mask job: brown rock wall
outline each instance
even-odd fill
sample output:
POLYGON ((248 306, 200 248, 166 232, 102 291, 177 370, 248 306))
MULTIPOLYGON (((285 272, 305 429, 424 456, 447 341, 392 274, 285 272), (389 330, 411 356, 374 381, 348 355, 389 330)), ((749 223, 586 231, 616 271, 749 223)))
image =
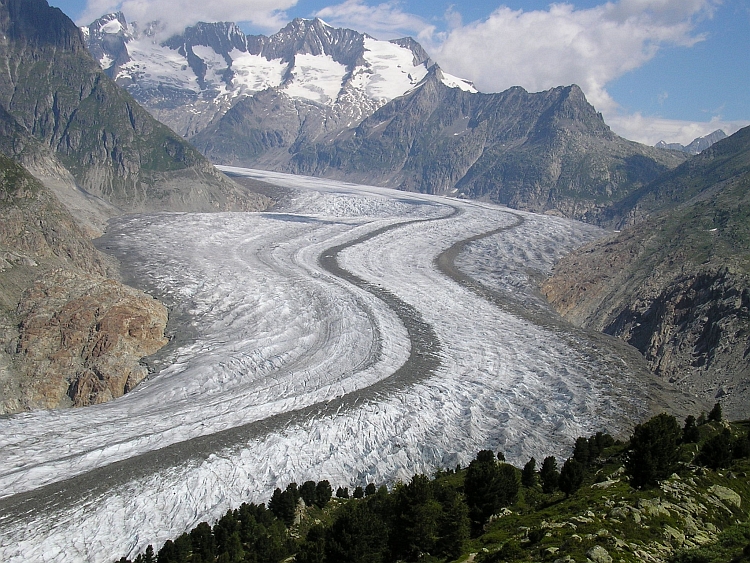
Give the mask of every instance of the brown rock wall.
POLYGON ((164 335, 167 319, 167 309, 153 298, 113 280, 61 269, 36 282, 24 295, 19 305, 18 313, 21 320, 14 359, 24 376, 21 386, 23 391, 21 406, 25 408, 52 408, 71 403, 76 407, 104 402, 123 395, 147 377, 147 369, 138 362, 143 357, 154 353, 166 343, 164 335))

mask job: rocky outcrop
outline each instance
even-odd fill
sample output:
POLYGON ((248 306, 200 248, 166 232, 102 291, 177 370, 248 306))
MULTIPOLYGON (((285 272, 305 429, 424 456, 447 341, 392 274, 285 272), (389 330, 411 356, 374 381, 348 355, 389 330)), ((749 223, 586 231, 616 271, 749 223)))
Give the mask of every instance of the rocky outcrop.
POLYGON ((554 277, 543 285, 543 293, 564 317, 576 324, 618 336, 639 350, 655 373, 709 403, 721 400, 725 414, 734 419, 747 418, 750 413, 750 278, 736 269, 722 266, 665 268, 644 259, 643 254, 631 248, 620 247, 617 240, 580 250, 562 260, 556 268, 554 277))
POLYGON ((138 360, 165 345, 164 333, 167 317, 166 309, 151 297, 106 277, 114 269, 109 259, 98 252, 70 214, 49 190, 13 160, 0 155, 0 415, 31 408, 48 408, 72 405, 81 406, 105 401, 119 396, 131 389, 148 374, 138 360))
POLYGON ((746 195, 750 177, 750 127, 708 149, 692 160, 645 189, 638 200, 641 209, 658 210, 634 226, 579 250, 566 257, 556 266, 553 277, 544 284, 543 292, 561 314, 574 323, 618 336, 634 346, 645 356, 654 372, 710 403, 720 400, 728 417, 740 418, 750 417, 750 203, 746 195))
POLYGON ((104 402, 120 396, 132 389, 147 376, 147 368, 138 362, 143 357, 154 353, 166 343, 164 335, 167 319, 167 309, 153 298, 113 280, 62 269, 53 272, 36 282, 22 297, 17 313, 21 321, 13 360, 25 376, 20 383, 20 396, 14 404, 6 399, 5 411, 32 408, 54 408, 70 403, 74 406, 84 406, 104 402))

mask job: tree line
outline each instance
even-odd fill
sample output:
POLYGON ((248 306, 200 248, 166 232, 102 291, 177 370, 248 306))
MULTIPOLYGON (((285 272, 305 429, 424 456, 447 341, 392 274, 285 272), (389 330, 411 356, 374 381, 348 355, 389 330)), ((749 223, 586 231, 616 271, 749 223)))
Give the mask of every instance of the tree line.
MULTIPOLYGON (((688 416, 682 428, 673 415, 661 414, 635 427, 627 445, 621 444, 603 432, 577 439, 571 456, 560 464, 554 455, 545 457, 539 468, 533 456, 521 470, 505 462, 503 454, 485 450, 479 452, 466 468, 437 470, 433 478, 417 474, 407 483, 398 482, 390 489, 370 483, 365 487, 357 486, 351 495, 347 487, 337 487, 336 505, 331 507, 333 491, 329 481, 290 483, 283 491, 277 487, 267 505, 244 504, 235 510, 230 510, 213 525, 203 522, 191 531, 165 543, 157 553, 151 546, 132 561, 124 557, 117 563, 275 563, 292 558, 299 563, 384 563, 394 561, 451 561, 461 556, 467 539, 481 535, 494 515, 515 502, 522 488, 550 499, 560 491, 567 497, 574 494, 587 479, 593 480, 593 472, 605 452, 614 445, 621 449, 630 486, 641 488, 654 486, 678 469, 683 444, 699 443, 703 425, 709 422, 720 423, 723 418, 718 403, 708 415, 688 416), (300 526, 301 516, 314 507, 319 510, 321 519, 310 525, 300 526)), ((728 427, 703 441, 692 462, 711 468, 727 467, 735 459, 750 456, 750 433, 734 437, 728 427)))

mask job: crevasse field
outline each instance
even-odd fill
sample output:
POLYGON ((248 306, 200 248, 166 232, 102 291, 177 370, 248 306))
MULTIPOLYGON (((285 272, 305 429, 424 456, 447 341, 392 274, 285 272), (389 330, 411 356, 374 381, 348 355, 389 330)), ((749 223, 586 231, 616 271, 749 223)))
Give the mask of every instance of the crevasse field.
POLYGON ((0 561, 111 561, 163 542, 246 501, 267 502, 274 488, 289 482, 328 479, 334 487, 391 483, 418 473, 468 463, 479 449, 503 450, 508 460, 521 465, 531 456, 568 455, 574 438, 601 430, 621 434, 650 410, 641 367, 596 336, 574 330, 555 317, 535 291, 534 279, 549 273, 557 257, 599 235, 598 229, 576 222, 513 211, 493 205, 257 171, 225 169, 283 186, 287 195, 277 212, 257 213, 134 215, 113 220, 103 245, 123 261, 126 277, 170 305, 172 343, 150 361, 156 372, 131 393, 112 402, 83 409, 33 412, 0 419, 0 561))

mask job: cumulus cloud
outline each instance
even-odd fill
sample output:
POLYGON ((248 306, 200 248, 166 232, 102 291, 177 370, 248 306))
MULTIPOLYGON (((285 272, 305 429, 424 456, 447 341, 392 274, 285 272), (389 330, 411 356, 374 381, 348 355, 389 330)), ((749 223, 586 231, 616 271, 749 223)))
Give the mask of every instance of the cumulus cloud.
POLYGON ((142 23, 157 21, 162 22, 166 34, 180 32, 186 27, 201 21, 211 22, 218 21, 247 22, 274 32, 289 22, 284 10, 296 5, 297 0, 222 0, 218 1, 196 0, 88 0, 86 10, 79 19, 79 25, 86 25, 105 14, 120 10, 125 14, 129 21, 136 21, 142 23))
POLYGON ((575 83, 582 87, 588 98, 600 111, 611 112, 618 107, 606 90, 606 84, 649 61, 663 45, 691 46, 704 38, 693 33, 697 19, 711 16, 715 5, 713 0, 621 0, 615 3, 610 2, 588 9, 576 9, 572 4, 553 4, 546 10, 525 11, 499 7, 487 19, 462 26, 436 37, 435 43, 429 46, 433 56, 448 72, 457 73, 473 81, 480 90, 487 92, 500 91, 516 85, 535 91, 575 83))
POLYGON ((376 38, 385 40, 409 36, 415 36, 419 41, 430 37, 435 33, 435 26, 416 15, 404 12, 398 2, 393 1, 371 6, 366 4, 363 0, 347 0, 340 4, 326 7, 314 14, 332 25, 351 28, 371 35, 376 38))

